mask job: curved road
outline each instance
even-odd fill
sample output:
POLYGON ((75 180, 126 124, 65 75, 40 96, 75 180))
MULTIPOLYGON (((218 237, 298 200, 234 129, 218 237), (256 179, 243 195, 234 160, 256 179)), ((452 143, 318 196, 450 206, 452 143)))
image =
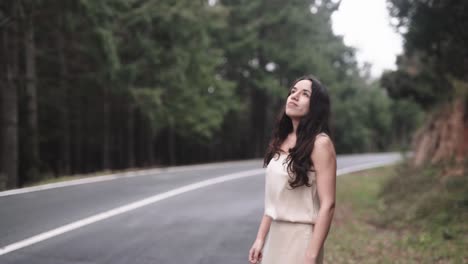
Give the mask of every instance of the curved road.
MULTIPOLYGON (((5 264, 154 264, 213 264, 217 263, 232 264, 247 263, 248 251, 256 235, 263 211, 264 193, 264 171, 261 160, 244 161, 188 166, 148 171, 141 175, 129 174, 111 177, 98 177, 96 181, 86 183, 78 181, 44 186, 42 190, 29 189, 0 192, 0 263, 5 264)), ((402 158, 399 153, 371 153, 355 155, 338 155, 338 175, 350 172, 397 162, 402 158)))

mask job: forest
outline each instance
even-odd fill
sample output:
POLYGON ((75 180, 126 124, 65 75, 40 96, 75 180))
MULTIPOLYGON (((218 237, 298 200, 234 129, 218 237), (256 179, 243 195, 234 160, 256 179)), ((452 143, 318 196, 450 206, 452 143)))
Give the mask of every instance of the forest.
POLYGON ((325 0, 319 1, 293 0, 289 1, 203 0, 109 0, 97 1, 85 0, 41 1, 8 0, 0 2, 0 125, 0 190, 20 187, 43 179, 69 175, 173 165, 256 158, 263 156, 276 119, 282 110, 290 84, 298 77, 309 74, 316 76, 328 87, 332 102, 332 131, 338 154, 409 150, 415 130, 423 125, 425 115, 441 104, 461 95, 466 96, 467 66, 467 32, 459 23, 468 5, 460 1, 458 5, 444 6, 434 9, 418 7, 420 1, 389 1, 391 13, 405 30, 405 54, 398 57, 398 70, 386 72, 381 79, 372 78, 367 67, 359 66, 356 60, 356 50, 344 44, 343 37, 332 33, 331 16, 339 6, 339 1, 325 0), (440 20, 431 18, 434 12, 440 16, 440 20), (435 26, 441 34, 431 34, 435 26), (448 19, 443 14, 456 13, 448 19))

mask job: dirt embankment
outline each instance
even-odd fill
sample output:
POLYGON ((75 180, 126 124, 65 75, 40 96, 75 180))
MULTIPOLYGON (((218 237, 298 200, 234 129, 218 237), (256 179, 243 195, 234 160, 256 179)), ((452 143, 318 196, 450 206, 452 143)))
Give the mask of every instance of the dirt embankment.
POLYGON ((451 103, 447 104, 430 114, 429 114, 423 127, 418 130, 413 137, 412 148, 414 152, 412 163, 416 167, 428 162, 432 164, 436 163, 453 161, 457 162, 448 168, 447 174, 463 175, 466 166, 465 162, 468 157, 468 100, 457 99, 451 103))

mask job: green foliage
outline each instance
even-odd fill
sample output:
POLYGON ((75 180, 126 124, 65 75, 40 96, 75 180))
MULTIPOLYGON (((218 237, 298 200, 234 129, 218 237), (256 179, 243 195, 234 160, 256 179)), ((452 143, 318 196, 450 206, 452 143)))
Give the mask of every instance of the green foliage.
MULTIPOLYGON (((332 125, 336 133, 337 152, 380 151, 395 143, 395 131, 390 125, 395 118, 392 108, 393 104, 377 85, 366 80, 356 62, 354 49, 344 45, 342 37, 333 35, 330 16, 338 7, 337 1, 327 0, 318 2, 302 0, 284 1, 241 1, 221 0, 212 6, 207 1, 131 0, 75 1, 65 0, 52 4, 41 1, 31 2, 24 1, 14 2, 26 10, 33 10, 35 33, 39 120, 42 169, 46 174, 81 173, 111 168, 122 169, 128 166, 148 166, 166 162, 170 159, 171 163, 258 157, 262 155, 279 109, 284 105, 289 86, 296 77, 313 73, 328 87, 331 96, 334 117, 332 125)), ((12 22, 11 1, 0 4, 0 17, 8 28, 12 22)), ((11 43, 23 43, 22 24, 18 22, 20 34, 13 34, 11 43)), ((15 56, 24 58, 24 51, 20 48, 15 56)), ((25 80, 19 80, 20 91, 25 80)), ((28 135, 21 134, 20 141, 28 135)))
POLYGON ((468 41, 468 32, 463 28, 468 22, 468 16, 465 14, 468 7, 468 2, 459 0, 455 1, 423 1, 401 0, 388 0, 390 13, 394 17, 398 19, 397 27, 404 30, 405 44, 405 53, 409 55, 421 51, 425 53, 428 57, 432 57, 436 60, 437 68, 443 73, 447 73, 458 79, 467 80, 468 64, 467 60, 468 56, 468 51, 466 48, 468 41))
POLYGON ((419 105, 410 100, 402 99, 398 100, 393 100, 390 106, 392 130, 394 134, 393 136, 399 138, 399 140, 392 140, 398 142, 399 142, 401 147, 409 147, 411 135, 415 130, 421 126, 424 120, 425 114, 419 105))
POLYGON ((152 127, 153 131, 156 131, 161 128, 157 124, 162 125, 159 120, 163 120, 165 115, 167 111, 162 102, 161 97, 162 92, 163 94, 163 89, 159 88, 139 88, 137 89, 131 89, 130 91, 133 99, 140 108, 142 112, 149 120, 152 127))
POLYGON ((412 133, 421 125, 424 117, 424 113, 420 106, 413 101, 405 99, 391 99, 377 81, 366 84, 361 79, 355 78, 348 82, 334 87, 333 94, 333 101, 334 127, 339 145, 344 152, 376 151, 395 150, 409 147, 412 133))
MULTIPOLYGON (((468 51, 466 47, 468 43, 468 32, 462 29, 468 22, 466 12, 468 5, 467 1, 421 1, 399 0, 388 0, 390 13, 398 22, 395 26, 402 32, 405 39, 405 52, 398 60, 398 70, 394 72, 387 72, 382 79, 382 85, 389 91, 389 95, 397 99, 403 98, 412 100, 421 105, 426 111, 435 107, 439 103, 447 101, 460 94, 454 86, 454 82, 468 82, 468 51)), ((463 95, 467 93, 468 89, 464 90, 463 95)))
MULTIPOLYGON (((308 1, 291 1, 221 1, 230 11, 228 19, 231 31, 222 36, 227 58, 226 75, 237 84, 238 95, 247 100, 253 100, 250 89, 260 91, 272 105, 281 105, 285 101, 288 87, 296 77, 308 74, 314 74, 328 87, 331 95, 334 118, 333 125, 336 135, 336 144, 339 152, 351 152, 384 150, 390 143, 392 131, 390 127, 391 115, 389 107, 390 100, 377 85, 370 86, 360 74, 352 48, 345 46, 341 38, 333 34, 330 21, 331 14, 338 6, 331 1, 323 1, 321 5, 313 5, 308 1), (316 14, 310 11, 311 6, 318 7, 316 14), (276 66, 268 69, 272 65, 276 66)), ((251 114, 266 110, 250 108, 251 114)), ((271 118, 267 121, 272 124, 275 120, 271 118)), ((250 128, 262 130, 262 126, 250 128)))
POLYGON ((428 110, 440 103, 450 100, 453 94, 453 87, 451 83, 441 72, 437 72, 432 64, 423 64, 420 57, 413 56, 411 59, 400 58, 399 63, 399 69, 395 71, 391 71, 385 72, 381 78, 381 85, 387 89, 389 96, 395 99, 404 99, 411 100, 420 105, 424 110, 428 110), (411 68, 417 68, 417 73, 411 73, 411 68))
POLYGON ((133 2, 129 4, 124 1, 118 4, 114 1, 106 2, 98 2, 84 1, 84 5, 88 8, 92 21, 98 21, 96 32, 102 43, 103 56, 111 73, 111 79, 117 78, 117 86, 121 86, 134 96, 135 102, 149 119, 154 130, 157 131, 171 123, 177 134, 186 138, 196 139, 200 137, 208 140, 221 125, 224 115, 238 104, 233 94, 233 85, 219 77, 216 72, 222 60, 223 52, 212 44, 210 30, 211 19, 218 20, 220 15, 207 8, 205 3, 190 1, 159 1, 133 2), (106 15, 109 19, 105 20, 106 15))

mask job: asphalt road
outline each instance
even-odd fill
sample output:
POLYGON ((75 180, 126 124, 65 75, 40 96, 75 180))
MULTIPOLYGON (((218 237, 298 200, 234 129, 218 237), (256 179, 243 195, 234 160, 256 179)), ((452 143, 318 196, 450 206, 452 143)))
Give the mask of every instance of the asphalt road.
MULTIPOLYGON (((229 174, 262 168, 262 160, 210 164, 206 166, 189 166, 179 170, 163 172, 142 176, 69 186, 4 196, 0 196, 0 264, 88 264, 92 263, 113 264, 232 264, 247 263, 248 251, 256 235, 263 211, 264 193, 264 170, 258 171, 252 176, 221 182, 192 190, 152 202, 138 208, 114 215, 50 237, 26 246, 21 243, 37 235, 80 220, 194 183, 229 174), (19 247, 13 251, 12 245, 19 247), (12 250, 5 253, 7 247, 12 250)), ((365 165, 374 166, 399 160, 399 153, 340 155, 337 160, 339 172, 363 169, 365 165)))

